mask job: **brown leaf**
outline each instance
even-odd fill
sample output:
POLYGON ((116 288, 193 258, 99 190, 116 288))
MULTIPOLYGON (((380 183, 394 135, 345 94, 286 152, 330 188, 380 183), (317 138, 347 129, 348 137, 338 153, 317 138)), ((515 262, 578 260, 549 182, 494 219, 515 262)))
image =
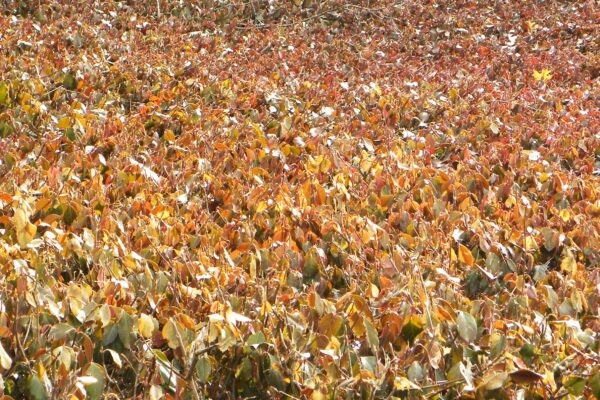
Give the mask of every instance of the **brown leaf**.
POLYGON ((520 369, 511 373, 510 372, 510 377, 513 382, 519 384, 525 384, 534 383, 539 381, 543 379, 543 375, 537 373, 537 372, 527 369, 520 369))

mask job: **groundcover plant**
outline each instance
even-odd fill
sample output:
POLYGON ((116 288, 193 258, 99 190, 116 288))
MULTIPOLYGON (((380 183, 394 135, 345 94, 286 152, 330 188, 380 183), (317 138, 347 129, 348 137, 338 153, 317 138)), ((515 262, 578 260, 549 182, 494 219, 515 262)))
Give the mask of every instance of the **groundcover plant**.
POLYGON ((436 0, 165 0, 137 1, 3 0, 0 5, 0 384, 4 399, 392 399, 584 399, 600 398, 599 346, 600 246, 600 5, 599 1, 436 0))

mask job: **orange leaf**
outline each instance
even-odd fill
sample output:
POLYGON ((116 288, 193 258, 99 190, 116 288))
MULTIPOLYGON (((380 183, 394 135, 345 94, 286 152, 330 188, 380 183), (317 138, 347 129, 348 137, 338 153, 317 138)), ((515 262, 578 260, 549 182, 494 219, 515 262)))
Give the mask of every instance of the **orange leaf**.
POLYGON ((459 261, 470 266, 474 266, 474 258, 471 252, 468 248, 461 244, 459 244, 459 250, 458 255, 459 261))

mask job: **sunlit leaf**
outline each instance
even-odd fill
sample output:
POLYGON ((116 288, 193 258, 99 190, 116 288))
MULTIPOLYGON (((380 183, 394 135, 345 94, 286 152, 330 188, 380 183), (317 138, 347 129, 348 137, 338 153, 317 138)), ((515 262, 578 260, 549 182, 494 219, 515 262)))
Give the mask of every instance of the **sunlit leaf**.
POLYGON ((458 313, 457 324, 457 328, 460 335, 464 340, 468 342, 472 342, 476 339, 477 335, 477 323, 475 319, 471 314, 462 311, 458 313))

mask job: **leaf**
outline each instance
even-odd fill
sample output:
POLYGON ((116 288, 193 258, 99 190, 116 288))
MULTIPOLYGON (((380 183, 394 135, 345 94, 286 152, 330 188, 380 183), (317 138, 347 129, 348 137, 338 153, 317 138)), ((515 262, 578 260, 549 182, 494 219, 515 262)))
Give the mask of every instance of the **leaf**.
POLYGON ((376 373, 377 363, 377 358, 374 356, 366 356, 360 358, 361 364, 363 368, 370 372, 374 374, 376 373))
POLYGON ((406 341, 411 345, 414 343, 414 339, 423 331, 424 325, 422 317, 416 316, 410 316, 405 322, 402 328, 401 333, 402 338, 406 341))
POLYGON ((466 363, 460 362, 459 365, 459 371, 462 376, 465 380, 466 384, 464 390, 471 391, 475 390, 474 383, 474 379, 472 370, 472 366, 471 362, 467 359, 466 363))
POLYGON ((35 374, 30 375, 28 379, 27 386, 27 390, 31 399, 38 400, 45 400, 49 398, 48 393, 45 386, 38 376, 34 373, 35 374))
POLYGON ((137 324, 139 333, 145 338, 149 338, 153 335, 155 328, 154 318, 144 313, 142 313, 138 319, 137 324))
POLYGON ((162 387, 158 385, 152 385, 149 392, 149 396, 150 400, 159 400, 163 398, 164 394, 162 387))
POLYGON ((591 377, 590 377, 589 381, 589 385, 591 389, 594 396, 595 398, 600 400, 600 372, 598 372, 591 377))
POLYGON ((6 138, 10 136, 14 131, 14 130, 13 126, 5 122, 1 121, 0 122, 0 138, 6 138))
POLYGON ((132 331, 133 325, 131 316, 125 312, 123 312, 118 324, 118 335, 121 342, 126 349, 129 349, 131 345, 131 337, 133 333, 132 331))
POLYGON ((470 250, 465 246, 461 244, 459 244, 458 255, 459 261, 469 266, 473 266, 474 264, 474 258, 470 250))
POLYGON ((580 396, 584 393, 586 384, 586 380, 584 378, 577 376, 571 376, 564 380, 563 381, 563 385, 567 390, 568 393, 574 396, 580 396))
POLYGON ((0 83, 0 105, 8 105, 9 100, 8 93, 8 88, 6 84, 2 83, 0 83))
POLYGON ((238 322, 247 323, 252 321, 251 319, 240 314, 232 311, 233 310, 229 309, 226 311, 225 318, 230 323, 234 324, 238 322))
POLYGON ((533 72, 533 76, 536 81, 542 81, 546 82, 552 78, 551 70, 549 69, 543 69, 540 71, 534 70, 533 72))
POLYGON ((519 353, 523 358, 531 358, 535 356, 535 349, 533 345, 529 343, 526 343, 520 348, 519 353))
POLYGON ((528 369, 520 369, 509 374, 512 381, 517 384, 529 384, 537 382, 543 379, 544 376, 533 371, 528 369))
POLYGON ((74 129, 71 127, 67 127, 64 133, 64 136, 71 141, 75 141, 77 138, 77 136, 74 129))
POLYGON ((366 329, 366 334, 367 342, 372 350, 375 355, 379 349, 379 339, 377 331, 371 322, 366 318, 364 318, 363 323, 366 329))
POLYGON ((128 159, 132 165, 138 166, 141 170, 142 175, 146 178, 150 179, 155 185, 159 185, 160 184, 162 180, 160 176, 155 172, 154 171, 143 164, 132 158, 128 159))
POLYGON ((317 330, 321 333, 325 335, 330 338, 336 335, 344 323, 343 319, 339 316, 332 313, 327 313, 320 319, 318 325, 317 330))
POLYGON ((491 130, 493 134, 498 135, 499 131, 499 129, 496 123, 492 122, 491 124, 490 122, 490 130, 491 130))
POLYGON ((265 342, 266 339, 262 331, 259 331, 249 336, 246 342, 246 344, 252 346, 257 347, 265 342))
POLYGON ((65 130, 71 126, 70 118, 68 117, 63 117, 58 121, 57 126, 60 129, 65 130))
POLYGON ((105 304, 103 305, 102 305, 98 313, 99 319, 101 323, 103 328, 107 326, 110 322, 112 318, 111 317, 111 313, 110 306, 106 304, 105 304))
POLYGON ((508 374, 505 372, 492 372, 484 377, 479 387, 488 390, 495 390, 501 388, 508 379, 508 374))
POLYGON ((56 341, 64 339, 70 333, 75 331, 75 330, 71 325, 64 323, 60 323, 58 324, 53 326, 50 330, 50 337, 51 337, 56 341))
POLYGON ((470 314, 462 311, 458 313, 457 322, 457 327, 459 334, 465 341, 470 343, 474 341, 477 336, 477 324, 475 318, 470 314))
POLYGON ((67 205, 64 210, 63 216, 63 220, 65 224, 70 225, 76 220, 77 216, 77 212, 71 205, 67 205))
POLYGON ((402 391, 415 390, 419 390, 422 388, 416 384, 405 377, 400 377, 396 376, 394 380, 394 388, 397 390, 402 391))
POLYGON ((561 262, 561 271, 572 273, 576 271, 577 265, 574 257, 570 250, 568 251, 566 256, 565 256, 561 262))
POLYGON ((65 74, 63 80, 63 87, 68 90, 75 90, 77 87, 77 81, 75 77, 72 73, 68 72, 70 73, 65 74))
POLYGON ((555 249, 558 245, 558 234, 553 229, 546 227, 540 229, 544 239, 544 246, 547 251, 551 251, 555 249))
POLYGON ((14 224, 18 242, 21 247, 26 247, 35 237, 37 230, 36 226, 31 223, 24 209, 18 208, 15 212, 13 218, 13 222, 14 224))
POLYGON ((170 318, 164 326, 163 325, 162 334, 163 338, 167 340, 169 348, 175 349, 179 347, 179 343, 177 327, 175 322, 170 318))
POLYGON ((497 333, 493 333, 490 337, 490 349, 492 358, 499 357, 504 351, 506 347, 506 336, 502 334, 497 333))
POLYGON ((116 365, 120 368, 122 368, 122 361, 120 355, 115 351, 111 349, 107 349, 116 365))
POLYGON ((91 376, 82 376, 77 378, 77 381, 83 384, 84 385, 91 385, 97 383, 98 381, 95 377, 91 376))
POLYGON ((11 358, 5 350, 1 343, 0 344, 0 366, 5 370, 7 370, 11 367, 12 363, 12 359, 11 358))
POLYGON ((86 390, 88 398, 92 400, 97 400, 102 398, 104 391, 106 379, 106 373, 104 367, 96 363, 91 363, 86 372, 87 376, 95 378, 96 382, 86 385, 86 390))

